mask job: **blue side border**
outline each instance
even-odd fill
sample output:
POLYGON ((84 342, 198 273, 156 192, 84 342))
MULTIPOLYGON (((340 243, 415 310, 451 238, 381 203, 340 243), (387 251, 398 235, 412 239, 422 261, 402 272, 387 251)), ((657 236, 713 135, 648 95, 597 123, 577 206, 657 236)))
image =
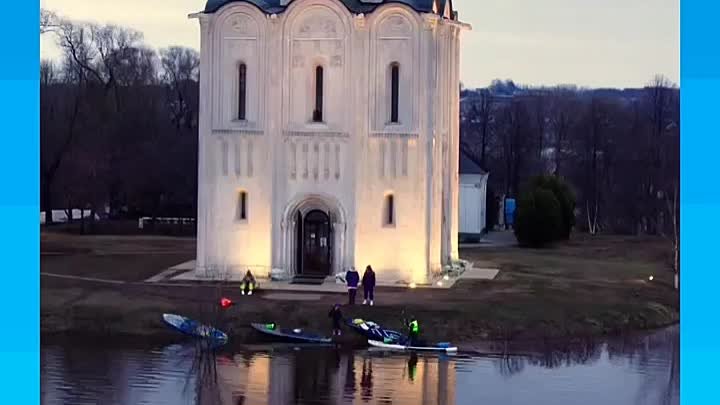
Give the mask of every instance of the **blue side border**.
MULTIPOLYGON (((713 389, 716 385, 714 366, 720 362, 720 349, 715 342, 718 335, 718 299, 717 272, 720 267, 717 231, 720 227, 720 185, 717 155, 720 151, 720 114, 718 110, 720 90, 720 54, 717 43, 720 33, 720 1, 683 0, 680 5, 681 47, 681 284, 681 404, 720 403, 720 391, 713 389)), ((2 207, 3 229, 0 251, 4 260, 3 287, 0 297, 7 333, 0 335, 0 349, 5 366, 0 373, 0 388, 6 403, 39 403, 39 130, 39 37, 38 33, 39 3, 32 1, 15 1, 3 3, 6 19, 0 27, 4 63, 0 63, 0 117, 3 126, 3 157, 0 161, 0 203, 2 207)))
POLYGON ((713 0, 684 0, 680 2, 681 52, 681 280, 681 386, 680 390, 681 404, 720 404, 720 393, 717 389, 715 365, 720 361, 720 349, 716 341, 720 328, 717 322, 720 312, 718 284, 720 241, 716 233, 720 228, 720 171, 717 164, 720 151, 720 117, 718 96, 720 92, 720 53, 717 48, 720 37, 720 2, 713 0))
POLYGON ((2 220, 0 250, 3 263, 0 302, 5 332, 0 335, 0 351, 4 367, 0 368, 0 390, 3 394, 3 404, 40 404, 39 365, 40 361, 39 350, 39 171, 39 2, 30 0, 3 2, 3 12, 6 17, 0 27, 0 42, 2 46, 2 62, 0 66, 0 130, 2 136, 0 166, 0 209, 2 220))

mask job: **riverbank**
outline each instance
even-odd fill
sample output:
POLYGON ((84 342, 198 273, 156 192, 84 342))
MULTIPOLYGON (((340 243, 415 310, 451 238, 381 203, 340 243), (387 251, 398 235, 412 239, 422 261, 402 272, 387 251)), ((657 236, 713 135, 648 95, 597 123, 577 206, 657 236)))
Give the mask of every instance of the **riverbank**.
MULTIPOLYGON (((667 270, 665 241, 654 239, 576 236, 573 241, 548 250, 527 250, 514 247, 476 248, 461 251, 461 256, 481 267, 498 267, 501 271, 495 280, 460 280, 449 290, 379 288, 375 307, 356 306, 342 308, 345 315, 375 320, 390 328, 401 328, 401 313, 416 315, 427 339, 466 342, 482 340, 537 340, 622 334, 669 325, 679 320, 679 294, 672 289, 672 274, 667 270)), ((229 332, 237 342, 257 341, 257 335, 247 326, 251 322, 275 321, 283 325, 323 331, 328 329, 327 313, 332 303, 345 301, 345 295, 292 293, 278 300, 261 291, 252 297, 241 297, 236 285, 171 286, 146 284, 141 281, 193 256, 195 243, 184 238, 128 236, 114 237, 53 235, 43 234, 41 264, 42 272, 123 281, 117 284, 43 276, 41 280, 41 331, 44 339, 133 339, 159 343, 177 341, 179 336, 161 322, 162 312, 182 313, 215 324, 229 332), (219 314, 216 308, 221 295, 233 299, 237 305, 219 314)))

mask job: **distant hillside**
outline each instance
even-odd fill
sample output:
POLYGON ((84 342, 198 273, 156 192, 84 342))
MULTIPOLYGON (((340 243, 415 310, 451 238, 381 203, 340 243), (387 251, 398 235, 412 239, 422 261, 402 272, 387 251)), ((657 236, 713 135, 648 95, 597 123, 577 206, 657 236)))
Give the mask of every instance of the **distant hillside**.
POLYGON ((481 97, 481 92, 486 91, 496 100, 509 99, 516 97, 532 96, 539 93, 548 92, 560 89, 573 92, 582 98, 593 98, 591 97, 622 99, 630 101, 640 99, 647 88, 626 88, 622 89, 608 88, 599 88, 595 89, 581 88, 572 85, 568 85, 552 87, 539 87, 519 86, 510 80, 504 82, 500 81, 496 81, 490 86, 484 88, 468 89, 461 90, 461 102, 470 102, 481 97))

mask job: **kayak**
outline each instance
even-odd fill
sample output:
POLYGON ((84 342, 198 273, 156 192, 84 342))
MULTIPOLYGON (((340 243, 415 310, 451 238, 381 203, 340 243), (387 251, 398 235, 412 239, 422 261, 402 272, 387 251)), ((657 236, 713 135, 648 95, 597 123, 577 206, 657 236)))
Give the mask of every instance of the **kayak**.
POLYGON ((362 320, 364 319, 354 318, 356 319, 347 319, 346 324, 353 330, 367 339, 387 343, 403 343, 406 341, 406 337, 399 332, 383 328, 375 322, 362 320))
POLYGON ((400 344, 385 343, 377 341, 372 340, 368 340, 368 342, 371 346, 389 350, 412 351, 424 351, 441 352, 452 353, 457 352, 457 347, 452 346, 448 343, 438 343, 433 346, 407 346, 400 344))
POLYGON ((262 333, 273 337, 282 340, 294 342, 315 343, 332 343, 332 339, 328 337, 323 336, 310 332, 305 331, 301 329, 294 329, 280 328, 274 323, 265 324, 257 323, 252 323, 251 326, 256 330, 262 333))
POLYGON ((194 337, 210 339, 220 342, 227 342, 228 338, 228 335, 218 329, 205 325, 186 317, 179 315, 165 313, 163 317, 164 322, 180 332, 194 337))

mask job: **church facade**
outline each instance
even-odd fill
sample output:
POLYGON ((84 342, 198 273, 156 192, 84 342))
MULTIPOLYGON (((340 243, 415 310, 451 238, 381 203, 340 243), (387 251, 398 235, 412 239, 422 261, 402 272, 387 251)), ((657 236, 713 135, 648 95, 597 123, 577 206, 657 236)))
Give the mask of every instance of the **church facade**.
POLYGON ((372 264, 379 280, 425 283, 458 258, 459 34, 470 26, 459 22, 450 0, 209 0, 203 12, 190 15, 200 21, 201 33, 197 276, 220 270, 240 274, 249 269, 261 277, 278 268, 290 276, 333 276, 354 265, 359 271, 372 264))

